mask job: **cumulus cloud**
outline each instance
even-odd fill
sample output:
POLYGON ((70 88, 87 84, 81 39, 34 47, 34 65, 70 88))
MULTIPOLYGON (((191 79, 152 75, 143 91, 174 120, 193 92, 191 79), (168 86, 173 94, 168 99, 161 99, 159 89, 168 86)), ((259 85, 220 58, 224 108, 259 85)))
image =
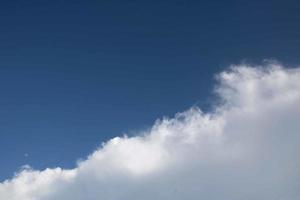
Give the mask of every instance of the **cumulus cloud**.
POLYGON ((134 137, 120 137, 114 138, 105 143, 85 160, 78 163, 77 167, 73 169, 54 168, 40 171, 31 169, 27 167, 23 169, 13 178, 0 183, 0 200, 11 200, 112 200, 122 199, 139 200, 167 199, 178 200, 197 200, 201 199, 220 200, 224 199, 237 200, 243 199, 248 200, 256 199, 277 200, 295 200, 300 198, 300 147, 300 68, 286 68, 276 63, 270 63, 263 66, 252 66, 244 65, 234 66, 218 75, 215 90, 219 102, 211 112, 205 113, 199 108, 195 107, 178 114, 173 118, 164 118, 156 122, 150 130, 141 133, 134 137))

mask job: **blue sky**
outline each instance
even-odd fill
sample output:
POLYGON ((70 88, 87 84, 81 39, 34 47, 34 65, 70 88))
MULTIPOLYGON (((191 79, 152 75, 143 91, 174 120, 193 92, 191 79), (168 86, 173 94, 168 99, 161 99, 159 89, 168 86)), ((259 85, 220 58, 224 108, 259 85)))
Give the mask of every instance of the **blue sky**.
POLYGON ((109 1, 45 1, 0 1, 0 89, 1 93, 0 104, 0 159, 6 161, 0 164, 0 180, 11 177, 20 166, 27 164, 37 169, 59 166, 66 168, 74 167, 77 159, 84 158, 104 141, 124 133, 134 134, 138 131, 152 126, 156 119, 166 115, 171 116, 196 104, 204 109, 208 109, 214 100, 212 93, 215 74, 225 69, 231 64, 246 61, 252 63, 260 62, 264 59, 276 59, 288 65, 300 64, 300 41, 299 12, 300 4, 295 1, 109 1))

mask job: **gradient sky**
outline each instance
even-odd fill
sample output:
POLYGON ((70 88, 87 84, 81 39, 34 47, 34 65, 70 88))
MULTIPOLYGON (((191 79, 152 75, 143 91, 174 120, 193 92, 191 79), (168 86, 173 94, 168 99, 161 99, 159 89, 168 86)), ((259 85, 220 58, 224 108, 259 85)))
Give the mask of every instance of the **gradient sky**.
POLYGON ((156 119, 166 115, 171 116, 196 104, 205 110, 211 105, 211 90, 213 86, 213 75, 232 64, 244 61, 251 62, 260 62, 264 59, 277 59, 289 66, 300 62, 300 25, 300 3, 296 1, 173 1, 99 1, 95 0, 79 1, 33 0, 35 1, 0 1, 0 89, 1 93, 0 104, 0 161, 6 160, 0 164, 0 180, 11 177, 20 166, 27 164, 37 169, 58 166, 66 168, 74 167, 77 158, 83 158, 95 149, 101 142, 124 133, 133 134, 137 131, 151 126, 156 119))

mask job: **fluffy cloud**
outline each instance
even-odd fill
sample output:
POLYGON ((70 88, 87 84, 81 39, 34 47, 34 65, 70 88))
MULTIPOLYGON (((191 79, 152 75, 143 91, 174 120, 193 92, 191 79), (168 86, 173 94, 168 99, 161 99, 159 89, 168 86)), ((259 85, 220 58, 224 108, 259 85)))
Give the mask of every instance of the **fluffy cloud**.
POLYGON ((233 66, 227 71, 220 73, 217 77, 218 83, 215 90, 219 102, 211 112, 204 113, 198 108, 192 108, 185 112, 177 114, 173 119, 165 118, 156 122, 151 130, 145 131, 134 137, 120 137, 111 139, 73 169, 48 169, 41 171, 25 168, 11 179, 0 183, 0 200, 97 200, 101 199, 106 200, 128 199, 133 200, 151 200, 155 199, 190 200, 208 199, 215 200, 227 199, 236 200, 244 199, 289 200, 295 200, 300 198, 300 134, 300 68, 287 69, 279 64, 270 63, 264 66, 251 66, 245 65, 233 66))

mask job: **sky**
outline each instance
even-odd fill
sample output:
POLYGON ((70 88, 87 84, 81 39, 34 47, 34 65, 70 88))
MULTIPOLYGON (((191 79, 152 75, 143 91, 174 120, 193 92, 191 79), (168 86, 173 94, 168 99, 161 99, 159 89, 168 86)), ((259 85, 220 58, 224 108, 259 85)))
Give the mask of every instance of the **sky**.
POLYGON ((198 196, 198 191, 216 191, 233 200, 242 197, 272 199, 277 198, 293 200, 300 194, 295 191, 300 182, 289 177, 300 177, 294 169, 300 162, 292 156, 299 148, 299 126, 296 122, 300 115, 299 106, 300 20, 300 3, 296 1, 186 1, 115 1, 99 1, 95 0, 81 1, 35 0, 31 1, 0 1, 0 8, 0 178, 0 199, 48 200, 57 199, 83 199, 88 190, 91 196, 87 198, 93 200, 98 197, 113 199, 123 196, 132 199, 175 198, 174 191, 179 199, 220 198, 212 193, 198 196), (265 150, 263 146, 271 147, 265 156, 274 164, 288 162, 289 166, 278 165, 283 169, 290 169, 290 174, 271 167, 269 163, 256 161, 266 159, 259 156, 265 150), (281 184, 270 184, 270 188, 255 188, 253 177, 257 177, 268 168, 270 172, 259 179, 266 186, 272 180, 280 180, 281 184), (246 184, 235 197, 230 192, 241 183, 246 184), (244 182, 229 181, 226 176, 239 177, 244 176, 244 182), (76 198, 66 191, 70 189, 79 189, 76 198), (174 188, 168 190, 168 179, 174 180, 174 188), (210 181, 204 184, 203 175, 210 180, 218 180, 217 184, 210 181), (212 176, 220 166, 219 177, 212 176), (185 177, 179 177, 177 172, 188 173, 185 177), (248 132, 240 127, 255 127, 248 132), (240 168, 237 174, 227 169, 240 168), (273 191, 275 187, 278 192, 274 194, 260 191, 273 191), (255 170, 248 173, 248 166, 254 166, 255 170), (253 188, 257 197, 245 187, 253 188), (38 187, 45 178, 49 181, 38 187), (151 192, 148 185, 156 185, 151 192), (124 188, 113 192, 113 187, 124 188), (35 186, 33 191, 25 185, 35 186), (266 109, 260 105, 271 104, 266 109), (94 188, 104 188, 101 193, 94 188), (280 133, 286 133, 288 137, 283 137, 280 133), (232 183, 224 187, 225 181, 232 183), (54 193, 46 194, 50 188, 54 193), (195 158, 185 160, 181 157, 195 158), (177 182, 183 179, 185 184, 177 182), (259 116, 261 121, 253 118, 259 116), (275 124, 272 120, 282 122, 275 124), (157 196, 153 198, 153 190, 157 196), (28 185, 27 179, 32 180, 28 185))

